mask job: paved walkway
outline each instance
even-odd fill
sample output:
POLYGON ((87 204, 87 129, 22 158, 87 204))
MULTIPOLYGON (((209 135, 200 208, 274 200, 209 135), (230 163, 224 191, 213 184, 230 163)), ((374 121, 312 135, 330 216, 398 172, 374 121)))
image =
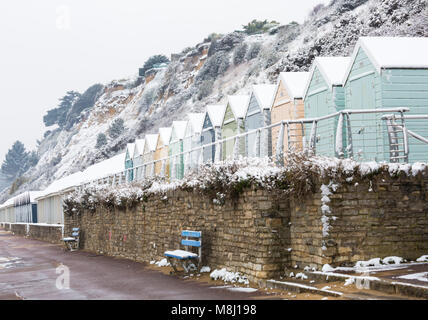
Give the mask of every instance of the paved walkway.
POLYGON ((83 251, 73 252, 66 252, 59 246, 12 235, 0 229, 0 299, 124 299, 128 300, 139 299, 221 300, 250 299, 264 295, 261 291, 251 293, 230 291, 222 288, 215 288, 211 285, 193 281, 188 281, 151 270, 143 264, 126 260, 92 254, 83 251), (56 284, 58 275, 55 270, 61 263, 70 269, 70 289, 58 290, 56 284))

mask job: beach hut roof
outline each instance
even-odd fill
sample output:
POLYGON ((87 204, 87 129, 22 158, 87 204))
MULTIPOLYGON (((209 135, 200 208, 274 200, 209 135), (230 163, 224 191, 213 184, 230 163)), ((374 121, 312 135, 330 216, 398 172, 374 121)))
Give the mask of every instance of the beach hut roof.
MULTIPOLYGON (((424 69, 428 68, 428 61, 427 57, 428 47, 428 37, 360 37, 354 49, 351 61, 354 61, 360 48, 362 48, 378 72, 380 73, 381 69, 394 68, 424 69)), ((352 64, 350 64, 345 75, 341 81, 345 83, 352 69, 352 64)))
POLYGON ((132 160, 134 156, 135 147, 135 143, 128 143, 127 146, 127 150, 129 155, 132 160))
POLYGON ((327 83, 330 90, 331 90, 333 86, 341 86, 343 83, 343 78, 350 63, 351 59, 350 57, 316 57, 313 64, 311 68, 310 74, 307 81, 303 95, 305 98, 309 89, 310 83, 314 73, 317 68, 327 83))
POLYGON ((208 105, 207 108, 207 113, 210 119, 213 126, 216 127, 221 127, 221 126, 223 122, 226 109, 226 105, 208 105))
POLYGON ((135 142, 134 158, 136 156, 141 156, 143 154, 145 145, 145 139, 137 139, 135 142))
POLYGON ((228 96, 228 102, 233 113, 236 119, 239 118, 245 118, 247 111, 250 99, 250 95, 232 95, 228 96))
POLYGON ((169 143, 171 136, 172 131, 172 127, 167 127, 163 128, 159 128, 159 135, 161 139, 164 146, 169 144, 169 143))
POLYGON ((159 136, 159 134, 147 134, 145 138, 146 142, 145 145, 148 149, 149 152, 155 151, 156 149, 157 143, 159 136))
POLYGON ((184 139, 187 125, 188 121, 173 121, 173 123, 172 128, 175 133, 176 138, 179 139, 184 139))
POLYGON ((44 192, 41 191, 29 191, 22 193, 9 199, 1 205, 0 204, 0 209, 2 208, 6 208, 12 206, 26 203, 35 203, 37 198, 44 192))
POLYGON ((188 124, 192 126, 193 130, 195 133, 199 133, 202 132, 203 124, 205 116, 205 113, 189 113, 188 116, 189 119, 189 123, 188 124))
POLYGON ((86 182, 102 178, 125 170, 124 164, 125 158, 125 154, 123 153, 113 157, 95 164, 89 167, 83 171, 84 181, 82 182, 86 182))
POLYGON ((266 84, 261 84, 257 85, 253 85, 253 91, 252 91, 259 105, 262 110, 267 110, 271 109, 273 100, 274 100, 274 96, 276 91, 276 85, 266 84))
POLYGON ((122 153, 109 159, 102 161, 91 166, 84 170, 83 172, 81 171, 75 173, 57 180, 56 180, 44 190, 35 196, 36 200, 47 197, 50 195, 57 194, 72 188, 78 186, 83 183, 102 178, 106 176, 118 173, 124 171, 124 165, 125 157, 126 153, 122 153))
POLYGON ((80 185, 81 183, 84 179, 83 172, 80 171, 65 177, 56 180, 51 184, 44 190, 40 194, 37 199, 45 198, 46 197, 53 194, 56 194, 76 186, 80 185))
POLYGON ((310 73, 308 72, 281 72, 278 83, 278 85, 281 80, 287 91, 287 92, 291 99, 302 99, 304 92, 310 73))

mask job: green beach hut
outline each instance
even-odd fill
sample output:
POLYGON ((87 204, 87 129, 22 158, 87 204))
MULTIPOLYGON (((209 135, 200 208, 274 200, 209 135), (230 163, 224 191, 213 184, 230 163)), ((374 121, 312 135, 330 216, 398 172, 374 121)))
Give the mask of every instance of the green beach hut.
POLYGON ((183 142, 185 135, 187 125, 188 121, 173 121, 172 129, 168 152, 170 157, 175 156, 170 159, 170 176, 172 180, 177 179, 182 179, 184 175, 184 155, 174 156, 183 152, 183 142))
MULTIPOLYGON (((361 37, 355 46, 351 62, 343 80, 347 109, 384 109, 404 107, 410 109, 404 116, 428 115, 428 38, 402 37, 361 37)), ((408 134, 408 154, 405 153, 403 131, 396 133, 396 140, 390 144, 391 132, 391 126, 386 126, 386 121, 382 119, 382 114, 356 114, 351 116, 352 147, 355 160, 369 160, 393 162, 407 161, 411 163, 428 160, 428 144, 421 141, 408 134)), ((405 124, 408 130, 428 139, 428 128, 426 119, 406 119, 405 124)), ((395 122, 401 124, 401 118, 395 122)))
MULTIPOLYGON (((344 88, 342 82, 350 61, 350 57, 316 57, 313 63, 303 96, 304 102, 304 114, 305 118, 315 118, 335 113, 345 108, 344 88)), ((315 142, 316 154, 329 157, 337 157, 336 150, 336 134, 338 117, 325 120, 318 121, 315 142)), ((307 140, 311 135, 312 127, 308 126, 305 129, 307 140)), ((346 139, 342 139, 343 150, 346 150, 346 139)))
MULTIPOLYGON (((184 152, 197 148, 201 146, 201 134, 205 116, 205 113, 188 113, 188 120, 183 144, 183 148, 184 152)), ((189 169, 193 169, 197 167, 200 154, 201 150, 190 152, 192 153, 184 156, 185 168, 189 169)))
MULTIPOLYGON (((232 137, 245 132, 245 127, 244 120, 250 99, 250 95, 232 95, 228 97, 228 102, 226 108, 225 114, 222 125, 222 139, 232 137)), ((234 154, 235 147, 239 148, 238 149, 238 155, 245 156, 245 139, 243 138, 238 140, 239 146, 235 146, 236 140, 237 139, 229 140, 223 143, 223 149, 222 156, 223 160, 229 159, 233 158, 234 154)))
POLYGON ((137 181, 143 179, 144 168, 142 166, 144 162, 143 154, 144 154, 145 143, 145 139, 136 139, 135 142, 133 161, 133 169, 134 167, 133 174, 133 180, 137 181))
POLYGON ((126 170, 129 169, 133 169, 134 165, 133 164, 134 151, 135 147, 135 143, 131 143, 127 144, 126 152, 125 161, 126 177, 127 181, 130 182, 134 180, 134 174, 133 170, 126 170))

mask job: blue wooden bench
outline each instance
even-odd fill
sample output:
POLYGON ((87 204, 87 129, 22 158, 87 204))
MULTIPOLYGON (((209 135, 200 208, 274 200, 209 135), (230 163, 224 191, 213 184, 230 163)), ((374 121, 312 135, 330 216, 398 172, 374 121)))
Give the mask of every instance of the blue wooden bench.
POLYGON ((188 273, 195 266, 199 271, 201 261, 202 247, 202 231, 197 231, 183 230, 181 233, 182 240, 180 245, 185 246, 185 250, 181 250, 167 251, 164 254, 176 273, 178 272, 176 262, 180 262, 185 272, 188 273), (197 248, 198 253, 192 252, 190 248, 197 248), (197 267, 192 263, 197 259, 197 267))
POLYGON ((79 249, 80 235, 80 228, 73 228, 72 231, 71 237, 66 237, 62 239, 67 248, 71 251, 75 251, 79 249))

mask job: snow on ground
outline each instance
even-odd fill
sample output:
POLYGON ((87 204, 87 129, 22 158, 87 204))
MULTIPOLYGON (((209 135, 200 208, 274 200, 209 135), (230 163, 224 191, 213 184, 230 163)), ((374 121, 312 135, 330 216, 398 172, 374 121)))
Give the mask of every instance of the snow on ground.
POLYGON ((237 292, 252 293, 258 291, 258 289, 252 288, 235 287, 230 287, 228 288, 227 289, 227 290, 237 292))
POLYGON ((200 273, 207 273, 211 272, 211 271, 210 267, 206 266, 205 266, 200 269, 200 273))
POLYGON ((421 272, 423 273, 418 273, 410 274, 397 277, 400 279, 412 280, 416 280, 424 282, 428 282, 428 272, 421 272))
POLYGON ((390 256, 382 259, 380 258, 373 258, 366 261, 357 261, 354 267, 337 267, 335 268, 326 263, 322 268, 322 272, 329 273, 327 272, 344 271, 352 271, 361 273, 370 271, 393 270, 391 269, 403 268, 409 264, 403 264, 406 260, 400 257, 394 256, 390 256))
POLYGON ((422 256, 415 260, 418 262, 428 262, 428 255, 424 255, 422 256))
POLYGON ((14 267, 17 264, 21 262, 21 258, 17 257, 0 257, 0 269, 5 269, 14 267))
POLYGON ((308 276, 307 276, 303 273, 297 273, 295 277, 296 277, 296 279, 302 278, 300 279, 304 280, 308 278, 308 276))
POLYGON ((210 277, 214 280, 222 280, 225 282, 238 283, 248 285, 249 283, 248 279, 244 276, 237 272, 230 272, 225 268, 221 269, 217 269, 213 271, 210 275, 210 277))
POLYGON ((150 264, 154 264, 158 266, 159 267, 165 267, 170 266, 170 264, 167 260, 166 258, 165 258, 161 260, 156 262, 157 261, 151 261, 150 264))

